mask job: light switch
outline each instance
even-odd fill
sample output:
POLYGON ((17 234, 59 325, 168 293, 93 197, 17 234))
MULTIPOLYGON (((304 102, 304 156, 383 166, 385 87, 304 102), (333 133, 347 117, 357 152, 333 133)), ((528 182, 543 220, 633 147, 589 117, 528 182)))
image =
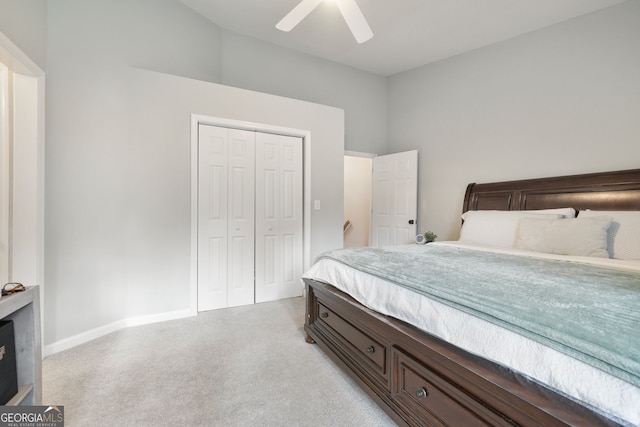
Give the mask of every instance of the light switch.
POLYGON ((321 208, 321 201, 319 200, 314 200, 314 210, 320 210, 321 208))

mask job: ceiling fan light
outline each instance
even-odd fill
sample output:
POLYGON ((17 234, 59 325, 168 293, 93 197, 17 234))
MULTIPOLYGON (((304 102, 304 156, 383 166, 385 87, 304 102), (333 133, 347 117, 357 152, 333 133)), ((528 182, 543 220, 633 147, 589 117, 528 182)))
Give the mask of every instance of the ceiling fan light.
MULTIPOLYGON (((373 33, 355 0, 325 0, 335 2, 343 17, 358 44, 365 42, 373 37, 373 33)), ((282 31, 289 32, 313 11, 323 0, 302 0, 299 4, 292 9, 289 13, 276 24, 276 28, 282 31)))

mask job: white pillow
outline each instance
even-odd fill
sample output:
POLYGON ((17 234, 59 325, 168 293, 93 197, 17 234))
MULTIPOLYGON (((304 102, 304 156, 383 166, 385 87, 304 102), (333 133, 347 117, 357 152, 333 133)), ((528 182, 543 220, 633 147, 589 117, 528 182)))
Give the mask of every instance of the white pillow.
POLYGON ((554 254, 609 258, 607 239, 608 231, 613 219, 607 216, 595 216, 590 218, 558 219, 547 219, 523 218, 520 222, 516 248, 532 251, 554 254))
POLYGON ((609 229, 608 238, 608 249, 612 258, 627 260, 640 260, 640 211, 596 211, 586 210, 579 213, 580 218, 605 215, 611 217, 613 221, 609 229))
MULTIPOLYGON (((464 223, 461 230, 459 241, 477 243, 486 245, 510 248, 514 247, 516 241, 518 229, 518 225, 521 219, 527 217, 545 217, 551 219, 563 218, 565 214, 559 213, 550 213, 546 210, 540 211, 507 211, 482 210, 478 211, 467 211, 462 216, 464 223)), ((564 212, 571 213, 565 210, 564 212)))

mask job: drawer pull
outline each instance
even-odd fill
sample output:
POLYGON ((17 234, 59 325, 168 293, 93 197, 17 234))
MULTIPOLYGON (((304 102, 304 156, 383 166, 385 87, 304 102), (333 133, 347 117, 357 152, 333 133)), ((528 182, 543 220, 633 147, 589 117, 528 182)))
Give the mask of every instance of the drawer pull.
POLYGON ((418 399, 423 399, 427 397, 428 395, 428 393, 426 389, 424 388, 421 388, 417 389, 415 394, 418 399))
POLYGON ((327 312, 322 312, 320 315, 320 317, 324 318, 328 318, 329 317, 329 313, 327 312))
POLYGON ((373 346, 369 346, 366 348, 366 352, 369 354, 373 354, 375 351, 375 347, 373 346))

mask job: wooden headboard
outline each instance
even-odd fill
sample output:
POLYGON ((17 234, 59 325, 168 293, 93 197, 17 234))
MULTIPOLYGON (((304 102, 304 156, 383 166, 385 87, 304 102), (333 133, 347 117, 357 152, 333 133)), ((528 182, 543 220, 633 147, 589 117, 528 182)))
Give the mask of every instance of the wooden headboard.
POLYGON ((527 210, 572 207, 577 210, 640 210, 640 169, 567 176, 480 184, 472 183, 467 186, 463 207, 463 212, 470 210, 527 210))

